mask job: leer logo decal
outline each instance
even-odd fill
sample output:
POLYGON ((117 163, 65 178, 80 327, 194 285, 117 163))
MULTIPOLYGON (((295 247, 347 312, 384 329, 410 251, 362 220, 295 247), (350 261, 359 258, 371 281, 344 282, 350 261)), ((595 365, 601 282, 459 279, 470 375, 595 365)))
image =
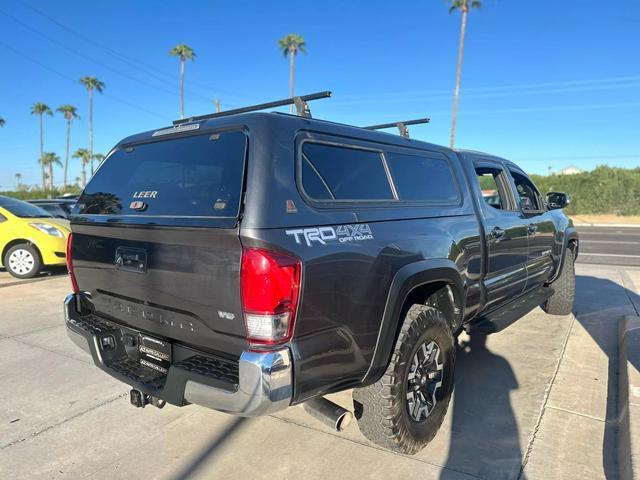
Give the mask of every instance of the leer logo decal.
POLYGON ((354 224, 352 225, 329 226, 295 229, 285 231, 286 235, 293 236, 297 244, 301 244, 304 241, 308 247, 312 247, 314 242, 324 245, 335 242, 343 243, 368 240, 372 240, 374 238, 369 224, 354 224))

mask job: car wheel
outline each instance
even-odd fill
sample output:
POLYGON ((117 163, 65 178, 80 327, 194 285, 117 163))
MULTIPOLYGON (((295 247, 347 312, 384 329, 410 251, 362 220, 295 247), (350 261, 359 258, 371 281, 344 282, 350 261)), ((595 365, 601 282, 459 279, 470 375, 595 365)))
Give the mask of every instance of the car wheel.
POLYGON ((39 274, 42 264, 39 253, 34 246, 25 243, 16 245, 12 247, 6 252, 4 260, 4 265, 8 272, 14 277, 22 279, 31 278, 39 274))
POLYGON ((572 311, 575 295, 575 270, 573 252, 570 248, 567 248, 561 273, 558 277, 551 285, 554 290, 553 294, 542 306, 543 310, 548 313, 554 315, 569 315, 572 311))
POLYGON ((354 409, 360 430, 370 441, 388 449, 407 454, 415 454, 427 445, 435 436, 446 414, 453 388, 453 371, 455 360, 454 337, 446 317, 442 312, 434 307, 416 304, 411 307, 406 315, 387 370, 380 380, 372 385, 353 390, 354 409))

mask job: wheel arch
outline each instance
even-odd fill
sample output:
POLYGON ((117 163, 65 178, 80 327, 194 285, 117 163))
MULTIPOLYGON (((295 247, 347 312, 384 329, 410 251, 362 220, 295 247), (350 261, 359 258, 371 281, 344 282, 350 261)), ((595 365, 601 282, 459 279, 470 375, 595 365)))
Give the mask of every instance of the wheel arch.
POLYGON ((459 329, 462 323, 462 314, 464 310, 466 286, 464 281, 454 262, 448 259, 430 259, 409 264, 401 268, 394 277, 388 295, 371 363, 362 380, 363 385, 367 385, 377 381, 386 369, 401 327, 403 315, 413 303, 427 304, 440 307, 447 317, 454 332, 459 329))
POLYGON ((579 252, 579 237, 576 228, 570 225, 565 231, 563 237, 563 244, 558 267, 552 278, 548 282, 549 284, 556 280, 560 274, 564 266, 564 258, 567 248, 571 249, 575 261, 577 259, 579 252))

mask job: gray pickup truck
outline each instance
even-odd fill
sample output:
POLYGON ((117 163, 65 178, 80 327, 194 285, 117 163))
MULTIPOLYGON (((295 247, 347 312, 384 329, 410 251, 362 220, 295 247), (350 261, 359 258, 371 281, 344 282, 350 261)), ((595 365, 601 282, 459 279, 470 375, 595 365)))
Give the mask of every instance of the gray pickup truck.
POLYGON ((265 415, 302 403, 313 414, 340 429, 353 414, 323 398, 327 394, 353 388, 353 411, 364 436, 383 447, 410 454, 419 451, 434 437, 446 413, 452 391, 457 335, 464 329, 472 335, 498 332, 537 306, 554 315, 570 314, 574 295, 574 263, 579 247, 577 232, 561 209, 570 201, 565 193, 553 192, 543 197, 528 176, 512 162, 483 153, 459 151, 389 133, 313 119, 303 98, 294 99, 302 114, 225 112, 173 122, 173 126, 128 137, 117 144, 92 178, 73 210, 67 257, 74 291, 64 300, 68 335, 92 356, 97 367, 131 386, 131 402, 137 407, 196 404, 232 414, 248 416, 265 415))

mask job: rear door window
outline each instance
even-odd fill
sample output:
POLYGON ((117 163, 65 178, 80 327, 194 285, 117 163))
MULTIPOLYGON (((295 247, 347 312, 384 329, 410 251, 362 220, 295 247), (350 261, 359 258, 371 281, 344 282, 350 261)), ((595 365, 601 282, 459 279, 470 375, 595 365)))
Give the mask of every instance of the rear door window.
POLYGON ((235 131, 170 139, 120 148, 109 157, 96 173, 78 202, 79 214, 85 214, 182 217, 238 217, 243 177, 246 143, 246 137, 243 132, 235 131))
POLYGON ((309 142, 305 142, 302 147, 302 184, 305 191, 313 200, 393 200, 394 197, 384 165, 381 152, 377 151, 309 142))
POLYGON ((387 152, 386 157, 398 194, 399 200, 410 201, 420 201, 451 204, 457 202, 459 198, 458 190, 450 166, 445 158, 433 156, 406 154, 394 152, 387 152))

